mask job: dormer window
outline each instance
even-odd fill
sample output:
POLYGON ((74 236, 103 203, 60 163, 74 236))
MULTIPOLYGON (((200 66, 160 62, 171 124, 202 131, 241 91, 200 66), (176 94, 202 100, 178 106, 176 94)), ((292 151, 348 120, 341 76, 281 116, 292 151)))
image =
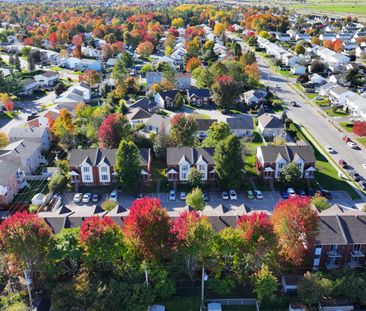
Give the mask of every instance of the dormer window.
POLYGON ((89 167, 83 167, 83 172, 85 173, 89 172, 89 167))
POLYGON ((182 170, 185 171, 189 170, 188 169, 188 164, 187 166, 186 164, 182 166, 182 170))
POLYGON ((201 171, 205 171, 205 165, 199 165, 199 170, 201 171))
POLYGON ((284 167, 285 163, 279 163, 278 167, 280 168, 278 169, 282 169, 284 167))
POLYGON ((100 168, 101 172, 107 172, 107 167, 103 167, 103 166, 100 168))

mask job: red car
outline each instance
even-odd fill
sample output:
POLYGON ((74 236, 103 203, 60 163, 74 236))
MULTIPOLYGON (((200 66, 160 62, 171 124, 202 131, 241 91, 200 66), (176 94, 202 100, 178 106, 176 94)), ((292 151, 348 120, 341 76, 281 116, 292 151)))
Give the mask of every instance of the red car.
POLYGON ((348 142, 352 140, 347 136, 344 136, 343 139, 343 141, 347 143, 348 142))
POLYGON ((342 160, 341 158, 338 162, 338 163, 343 169, 347 168, 348 165, 347 165, 346 161, 342 160))

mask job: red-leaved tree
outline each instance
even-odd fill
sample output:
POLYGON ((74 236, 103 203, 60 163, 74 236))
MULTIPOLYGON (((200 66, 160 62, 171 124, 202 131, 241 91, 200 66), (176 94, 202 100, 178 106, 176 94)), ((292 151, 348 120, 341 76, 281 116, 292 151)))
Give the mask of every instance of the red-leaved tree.
POLYGON ((127 118, 118 113, 114 113, 108 115, 103 121, 101 125, 98 130, 98 140, 100 148, 117 148, 122 139, 128 140, 130 136, 130 131, 131 129, 127 118))
POLYGON ((124 231, 126 242, 133 252, 139 256, 143 260, 150 262, 154 262, 168 257, 171 249, 171 243, 172 241, 170 233, 171 226, 169 217, 165 209, 161 207, 160 200, 155 198, 145 198, 134 201, 130 209, 130 214, 126 217, 125 222, 124 231))
POLYGON ((194 57, 190 58, 187 62, 186 66, 186 70, 187 72, 191 72, 195 69, 201 66, 201 62, 198 57, 194 57))
POLYGON ((318 215, 316 211, 311 208, 311 202, 309 197, 293 197, 286 200, 281 201, 276 205, 271 219, 274 227, 274 231, 277 237, 280 253, 286 261, 295 265, 300 265, 305 257, 306 253, 310 250, 315 243, 315 237, 317 233, 318 221, 318 215))
POLYGON ((146 42, 141 42, 138 46, 136 50, 139 55, 145 58, 149 57, 153 52, 154 51, 154 47, 153 43, 149 41, 144 41, 146 42))
POLYGON ((50 241, 51 231, 50 227, 40 218, 34 214, 26 212, 17 212, 2 222, 0 226, 0 246, 2 252, 10 256, 14 256, 18 265, 19 263, 19 268, 31 271, 30 276, 35 282, 38 274, 37 271, 44 268, 43 264, 45 260, 49 241, 50 241))
POLYGON ((187 271, 192 283, 193 283, 196 269, 198 264, 204 264, 210 253, 214 236, 214 232, 212 226, 209 222, 207 217, 201 217, 197 211, 186 211, 180 214, 179 218, 174 221, 171 231, 174 237, 175 243, 175 248, 179 254, 183 256, 186 265, 187 271))
POLYGON ((353 133, 360 136, 366 136, 366 121, 357 121, 359 122, 355 122, 353 126, 353 133))
POLYGON ((94 216, 86 219, 82 224, 80 231, 80 241, 83 248, 83 252, 87 263, 94 264, 103 264, 107 263, 112 264, 116 264, 122 257, 124 249, 123 236, 121 228, 109 217, 102 217, 94 216))

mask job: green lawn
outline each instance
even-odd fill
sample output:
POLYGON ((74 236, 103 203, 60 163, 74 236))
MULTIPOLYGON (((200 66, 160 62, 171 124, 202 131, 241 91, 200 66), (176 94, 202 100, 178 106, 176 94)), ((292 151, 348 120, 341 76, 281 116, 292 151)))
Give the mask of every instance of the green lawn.
POLYGON ((349 122, 340 122, 339 124, 344 130, 348 132, 352 132, 353 124, 349 122))
POLYGON ((327 109, 329 110, 325 110, 325 111, 329 116, 334 117, 336 116, 345 117, 348 115, 346 112, 342 111, 334 111, 331 109, 327 109))
POLYGON ((258 176, 255 166, 256 156, 255 157, 256 149, 259 146, 265 145, 264 144, 261 137, 258 132, 255 131, 253 140, 244 144, 245 157, 244 161, 245 163, 244 168, 246 172, 246 176, 258 176))
POLYGON ((191 114, 193 118, 198 119, 204 119, 208 120, 206 119, 211 119, 211 117, 209 115, 200 113, 193 113, 191 114))
POLYGON ((297 8, 311 10, 323 12, 338 13, 352 13, 362 15, 366 15, 366 4, 357 4, 353 5, 349 4, 335 4, 331 3, 333 4, 323 4, 319 5, 313 4, 304 4, 292 5, 291 7, 296 9, 297 8))
POLYGON ((365 148, 366 146, 366 137, 358 137, 360 138, 356 138, 358 142, 364 146, 365 148))
POLYGON ((62 69, 63 68, 57 66, 52 68, 49 70, 56 71, 61 71, 62 69))

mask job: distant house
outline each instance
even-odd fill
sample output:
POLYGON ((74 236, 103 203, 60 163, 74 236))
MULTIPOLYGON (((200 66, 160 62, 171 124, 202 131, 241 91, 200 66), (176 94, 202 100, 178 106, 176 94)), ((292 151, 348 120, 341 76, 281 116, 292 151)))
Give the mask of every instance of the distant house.
POLYGON ((251 90, 243 93, 243 98, 246 104, 247 103, 249 105, 254 105, 259 103, 265 99, 268 93, 266 90, 258 89, 254 90, 251 90))
POLYGON ((253 119, 251 116, 247 115, 241 115, 240 117, 228 118, 226 120, 233 134, 238 137, 251 137, 253 136, 254 126, 253 119))
MULTIPOLYGON (((101 149, 72 149, 70 153, 69 164, 71 183, 83 186, 97 186, 112 185, 117 182, 116 165, 116 155, 117 149, 101 149)), ((144 148, 140 150, 141 181, 146 182, 148 181, 150 175, 151 161, 150 149, 144 148)))
POLYGON ((283 56, 282 60, 286 66, 292 66, 299 63, 302 59, 299 56, 288 53, 288 54, 283 56))
POLYGON ((34 142, 39 143, 41 144, 42 150, 47 151, 51 146, 51 136, 48 127, 37 127, 33 128, 17 127, 12 127, 9 132, 8 135, 10 143, 11 142, 15 142, 21 140, 25 140, 34 142))
POLYGON ((198 127, 197 134, 198 138, 203 139, 205 139, 208 135, 208 130, 214 122, 217 122, 217 120, 211 119, 196 119, 197 127, 198 127))
POLYGON ((285 294, 296 294, 298 289, 299 281, 303 279, 303 275, 293 274, 283 274, 281 278, 282 292, 285 294))
POLYGON ((193 88, 187 90, 187 96, 190 104, 193 105, 200 107, 209 105, 211 102, 211 94, 209 89, 205 89, 193 88))
POLYGON ((346 99, 354 95, 355 95, 355 93, 341 86, 337 86, 335 87, 330 89, 329 92, 329 97, 332 103, 336 105, 343 105, 346 103, 346 99))
POLYGON ((262 114, 262 115, 258 117, 258 124, 257 128, 261 135, 265 137, 269 137, 282 136, 285 134, 285 127, 283 121, 282 121, 277 117, 273 115, 269 114, 262 114))
POLYGON ((360 117, 365 119, 366 115, 366 98, 360 95, 356 94, 354 94, 354 95, 347 98, 346 97, 344 108, 349 110, 350 114, 356 117, 360 117))
POLYGON ((130 110, 130 111, 126 116, 131 124, 132 126, 136 126, 138 124, 144 124, 149 120, 152 115, 152 114, 145 110, 141 108, 134 108, 130 110))
POLYGON ((190 73, 177 73, 175 77, 176 83, 177 88, 180 89, 187 89, 191 87, 192 85, 192 74, 190 73))
POLYGON ((86 59, 84 58, 80 60, 81 61, 77 64, 76 68, 83 71, 89 70, 100 71, 102 70, 102 65, 100 61, 95 59, 86 59))
POLYGON ((309 41, 311 40, 311 36, 309 34, 303 33, 297 33, 295 37, 295 40, 298 41, 302 40, 309 41))
POLYGON ((31 78, 27 78, 21 81, 22 86, 22 90, 20 94, 23 95, 32 95, 35 90, 39 87, 39 83, 35 80, 31 78))
POLYGON ((276 39, 282 42, 287 42, 291 40, 291 38, 289 34, 287 33, 276 33, 276 39))
POLYGON ((144 97, 140 99, 139 99, 135 102, 129 105, 129 107, 130 109, 139 108, 143 109, 148 112, 153 113, 160 108, 158 107, 157 103, 154 100, 153 98, 144 97))
POLYGON ((170 119, 168 116, 164 116, 159 114, 153 114, 147 121, 143 130, 143 131, 148 133, 151 132, 155 132, 157 135, 164 126, 166 133, 168 133, 170 129, 170 119))
POLYGON ((91 47, 87 46, 89 47, 82 46, 81 50, 83 55, 86 57, 97 58, 101 57, 100 56, 100 51, 91 47))
POLYGON ((21 167, 21 163, 18 161, 14 161, 14 159, 11 161, 0 158, 0 206, 9 204, 13 200, 15 195, 18 193, 19 189, 24 188, 26 184, 25 175, 21 167))
POLYGON ((155 94, 154 99, 160 108, 165 109, 174 109, 176 108, 175 101, 174 102, 175 96, 180 92, 177 90, 168 90, 170 91, 165 91, 158 93, 155 94))
POLYGON ((35 81, 36 81, 42 86, 46 87, 55 85, 59 78, 59 73, 56 71, 47 71, 34 77, 35 81))
POLYGON ((7 68, 0 68, 0 74, 1 72, 3 76, 6 77, 10 75, 10 70, 7 68))
POLYGON ((91 98, 91 89, 89 85, 85 83, 80 83, 79 85, 75 85, 70 87, 66 92, 62 93, 59 97, 54 100, 54 103, 58 105, 62 108, 61 106, 64 105, 70 105, 70 104, 74 106, 79 103, 84 103, 90 100, 91 98))
POLYGON ((337 84, 335 83, 330 82, 325 84, 321 86, 320 86, 319 90, 319 94, 322 96, 329 96, 329 93, 330 89, 331 89, 337 86, 337 84))
POLYGON ((315 85, 322 85, 328 82, 327 81, 327 80, 318 74, 316 73, 314 73, 310 78, 310 82, 315 85))
POLYGON ((336 39, 336 33, 334 32, 326 32, 321 34, 320 33, 319 38, 322 41, 324 41, 332 40, 336 39))
POLYGON ((160 72, 146 72, 146 76, 147 88, 150 89, 150 88, 153 84, 157 84, 161 82, 163 78, 163 74, 160 72))
POLYGON ((213 161, 214 148, 174 147, 168 147, 167 150, 167 177, 168 181, 178 183, 184 183, 188 182, 188 176, 189 172, 193 167, 197 168, 202 175, 201 181, 204 183, 212 182, 215 180, 214 159, 213 161))
POLYGON ((291 74, 292 72, 295 75, 300 75, 305 74, 306 70, 306 67, 298 64, 295 64, 290 67, 291 74))
POLYGON ((264 179, 278 180, 284 167, 289 163, 293 162, 296 163, 298 168, 301 173, 301 177, 305 179, 314 179, 315 161, 316 161, 313 148, 309 145, 304 145, 300 146, 296 145, 292 146, 288 145, 278 146, 272 146, 268 145, 257 147, 256 154, 256 166, 258 174, 264 179))

